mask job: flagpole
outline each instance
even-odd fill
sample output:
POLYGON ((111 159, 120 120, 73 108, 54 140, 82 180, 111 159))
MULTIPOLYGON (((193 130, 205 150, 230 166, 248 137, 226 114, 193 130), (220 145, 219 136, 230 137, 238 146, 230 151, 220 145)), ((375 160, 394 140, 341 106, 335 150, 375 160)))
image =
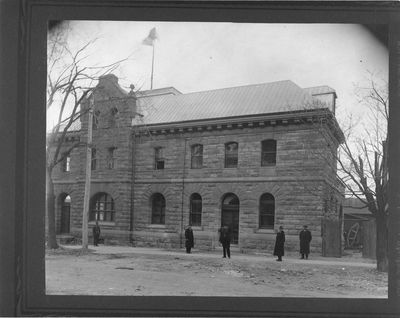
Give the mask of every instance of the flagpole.
POLYGON ((152 56, 152 63, 151 78, 151 89, 150 87, 151 91, 153 88, 153 79, 154 65, 154 61, 155 45, 155 41, 153 41, 153 46, 152 44, 153 49, 152 56))

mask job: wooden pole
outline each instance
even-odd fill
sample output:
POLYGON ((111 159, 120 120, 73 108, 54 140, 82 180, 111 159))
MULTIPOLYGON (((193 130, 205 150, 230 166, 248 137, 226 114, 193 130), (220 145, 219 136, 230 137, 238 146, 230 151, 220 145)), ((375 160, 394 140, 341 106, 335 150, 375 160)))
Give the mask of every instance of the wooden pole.
POLYGON ((152 46, 153 47, 152 54, 152 62, 151 77, 151 88, 150 88, 152 91, 153 87, 153 82, 154 66, 154 61, 155 45, 155 41, 153 41, 152 46))
POLYGON ((88 246, 88 226, 89 204, 90 195, 91 173, 92 149, 92 128, 93 118, 94 98, 93 91, 91 96, 90 101, 88 117, 88 131, 86 151, 86 161, 85 182, 84 203, 83 207, 82 222, 82 248, 87 250, 88 246))

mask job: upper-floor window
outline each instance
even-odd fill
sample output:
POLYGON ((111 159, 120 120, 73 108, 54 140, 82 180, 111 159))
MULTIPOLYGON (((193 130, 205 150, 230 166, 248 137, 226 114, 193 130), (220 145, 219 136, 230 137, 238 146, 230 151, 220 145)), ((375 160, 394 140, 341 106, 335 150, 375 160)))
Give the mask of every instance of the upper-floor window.
POLYGON ((92 148, 91 153, 91 170, 96 170, 97 168, 97 153, 96 148, 92 148))
POLYGON ((114 169, 115 167, 115 152, 116 148, 114 147, 110 147, 109 149, 108 147, 107 160, 107 168, 110 169, 114 169))
POLYGON ((275 218, 275 200, 273 195, 269 193, 265 193, 260 197, 259 208, 259 227, 262 228, 272 229, 274 228, 275 218))
POLYGON ((69 172, 70 170, 70 164, 71 158, 69 154, 67 156, 66 154, 62 162, 62 171, 65 172, 69 172))
POLYGON ((203 145, 199 144, 198 144, 191 146, 191 168, 195 169, 198 168, 202 168, 203 164, 203 145))
POLYGON ((238 143, 235 142, 225 143, 225 168, 236 168, 238 164, 238 143))
POLYGON ((159 193, 154 193, 156 194, 153 194, 151 199, 152 209, 152 221, 151 219, 152 224, 165 224, 165 211, 166 203, 165 199, 163 195, 159 193))
POLYGON ((158 170, 164 169, 164 165, 165 161, 163 153, 163 149, 162 147, 159 147, 155 148, 154 161, 155 159, 155 169, 158 170))
POLYGON ((109 126, 111 127, 115 127, 116 125, 116 118, 118 113, 118 109, 115 107, 113 107, 110 111, 109 122, 109 126))
POLYGON ((261 166, 268 166, 275 165, 276 163, 276 140, 270 139, 268 140, 263 140, 261 143, 261 166))
POLYGON ((190 198, 190 217, 189 224, 192 226, 201 226, 202 203, 202 197, 197 193, 193 193, 190 198))
POLYGON ((100 112, 101 111, 97 110, 93 113, 92 125, 92 129, 97 129, 98 127, 99 122, 100 112))

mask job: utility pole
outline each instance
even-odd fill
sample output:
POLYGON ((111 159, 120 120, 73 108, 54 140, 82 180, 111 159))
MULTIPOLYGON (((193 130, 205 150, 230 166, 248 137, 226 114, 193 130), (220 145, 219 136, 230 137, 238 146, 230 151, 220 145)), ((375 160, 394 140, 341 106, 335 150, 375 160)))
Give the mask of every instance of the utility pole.
POLYGON ((155 47, 155 41, 153 41, 152 50, 152 61, 151 76, 151 86, 150 88, 152 91, 153 87, 153 83, 154 67, 154 63, 155 47))
POLYGON ((92 130, 94 102, 94 92, 92 92, 89 103, 88 122, 87 144, 86 147, 86 159, 85 182, 85 186, 84 199, 82 221, 82 248, 87 250, 88 246, 88 227, 89 205, 90 194, 91 176, 91 172, 92 150, 92 130))

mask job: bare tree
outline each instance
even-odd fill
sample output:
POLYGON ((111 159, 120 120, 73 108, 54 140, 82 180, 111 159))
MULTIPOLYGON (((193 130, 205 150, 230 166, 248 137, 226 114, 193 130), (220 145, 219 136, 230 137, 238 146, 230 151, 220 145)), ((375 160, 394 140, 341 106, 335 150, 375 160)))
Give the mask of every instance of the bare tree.
POLYGON ((67 39, 69 29, 68 24, 61 24, 49 32, 48 40, 47 75, 47 110, 56 115, 50 131, 48 130, 46 150, 46 187, 47 191, 46 202, 46 209, 48 220, 48 248, 59 248, 56 239, 55 208, 55 199, 54 186, 52 177, 53 169, 67 158, 75 148, 79 146, 82 141, 78 139, 72 142, 66 142, 67 136, 71 133, 71 129, 90 109, 81 106, 96 89, 95 85, 100 77, 110 73, 116 69, 125 59, 108 65, 94 66, 89 66, 88 61, 88 52, 90 48, 96 40, 89 41, 76 50, 70 49, 67 39))
POLYGON ((348 193, 355 197, 369 210, 376 221, 377 230, 376 235, 376 247, 377 269, 380 271, 388 271, 388 181, 387 158, 388 126, 388 86, 386 82, 375 79, 371 76, 368 87, 358 87, 357 92, 362 106, 364 106, 367 117, 361 130, 355 135, 354 129, 348 131, 346 141, 341 145, 338 158, 339 174, 345 186, 348 193))
MULTIPOLYGON (((375 219, 377 227, 376 240, 376 248, 377 270, 382 271, 388 271, 388 182, 387 159, 388 125, 388 82, 375 78, 373 74, 369 74, 368 86, 363 87, 357 86, 356 94, 363 109, 364 119, 355 122, 353 117, 346 122, 340 124, 343 137, 338 139, 339 143, 333 145, 332 141, 336 139, 331 137, 332 130, 323 128, 330 123, 337 124, 336 120, 329 120, 329 114, 314 118, 313 122, 319 126, 319 134, 325 141, 326 147, 309 151, 308 155, 314 158, 323 160, 326 171, 330 171, 329 175, 334 174, 344 188, 346 194, 358 199, 362 204, 355 208, 367 208, 375 219)), ((312 105, 306 109, 316 109, 321 105, 312 105)), ((307 188, 308 191, 316 191, 312 188, 307 188)))

